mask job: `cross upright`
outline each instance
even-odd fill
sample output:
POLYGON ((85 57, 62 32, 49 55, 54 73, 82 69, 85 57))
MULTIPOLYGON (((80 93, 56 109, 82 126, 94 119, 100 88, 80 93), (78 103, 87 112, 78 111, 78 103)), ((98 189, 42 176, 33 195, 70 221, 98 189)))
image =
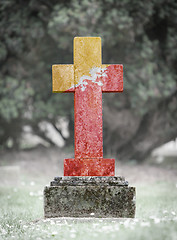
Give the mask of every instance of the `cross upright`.
POLYGON ((114 65, 110 65, 102 64, 101 47, 101 38, 97 37, 74 37, 74 64, 62 65, 53 65, 52 68, 53 92, 74 92, 74 110, 75 150, 75 159, 64 159, 64 176, 115 176, 115 159, 103 159, 103 141, 102 118, 102 92, 123 92, 123 65, 118 64, 114 65))

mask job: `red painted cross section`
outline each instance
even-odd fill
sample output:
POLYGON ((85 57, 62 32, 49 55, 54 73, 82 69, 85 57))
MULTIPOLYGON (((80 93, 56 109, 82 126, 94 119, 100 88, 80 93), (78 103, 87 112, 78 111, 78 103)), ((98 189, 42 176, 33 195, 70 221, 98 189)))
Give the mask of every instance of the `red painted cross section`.
POLYGON ((53 65, 53 92, 74 92, 75 135, 75 159, 65 159, 64 164, 64 176, 114 176, 115 172, 115 159, 103 159, 103 143, 102 120, 102 92, 119 92, 123 91, 123 65, 101 65, 101 38, 74 38, 74 65, 53 65), (63 84, 63 79, 68 73, 64 74, 62 66, 69 66, 69 75, 66 87, 65 86, 65 81, 63 84), (79 50, 80 54, 77 53, 79 50))

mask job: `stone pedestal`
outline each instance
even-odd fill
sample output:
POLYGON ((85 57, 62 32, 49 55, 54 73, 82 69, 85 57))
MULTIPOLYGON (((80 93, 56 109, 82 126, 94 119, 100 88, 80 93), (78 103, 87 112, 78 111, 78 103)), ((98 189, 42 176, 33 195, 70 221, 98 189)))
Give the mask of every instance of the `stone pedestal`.
POLYGON ((49 218, 58 217, 87 217, 118 218, 133 218, 135 215, 135 187, 129 187, 127 181, 125 181, 124 177, 71 177, 65 176, 63 177, 55 177, 50 186, 46 186, 44 190, 44 213, 45 217, 49 218))

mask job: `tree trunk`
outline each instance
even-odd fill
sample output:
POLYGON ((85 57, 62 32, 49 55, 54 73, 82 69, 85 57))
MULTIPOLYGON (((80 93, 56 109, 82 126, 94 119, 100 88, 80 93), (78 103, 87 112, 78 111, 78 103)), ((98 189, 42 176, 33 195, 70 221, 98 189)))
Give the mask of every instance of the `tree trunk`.
MULTIPOLYGON (((140 118, 135 116, 134 113, 129 110, 129 117, 125 110, 120 111, 116 116, 118 117, 120 116, 122 120, 122 123, 118 124, 116 128, 113 127, 114 124, 107 121, 105 125, 106 125, 106 132, 108 136, 105 140, 106 153, 110 152, 118 157, 119 160, 124 160, 135 159, 138 161, 142 161, 147 158, 153 149, 171 140, 176 138, 177 134, 177 126, 176 122, 177 118, 177 89, 173 94, 160 102, 153 108, 140 118)), ((115 113, 107 108, 106 111, 106 119, 115 119, 115 113)))

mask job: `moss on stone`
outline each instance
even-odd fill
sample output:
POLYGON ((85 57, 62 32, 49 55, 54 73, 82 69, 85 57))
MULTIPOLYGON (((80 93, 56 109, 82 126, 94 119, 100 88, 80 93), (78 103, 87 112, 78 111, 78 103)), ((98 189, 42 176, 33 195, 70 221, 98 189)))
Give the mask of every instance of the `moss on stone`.
POLYGON ((135 188, 126 186, 108 186, 104 184, 87 185, 86 183, 84 187, 84 185, 74 186, 72 182, 71 187, 67 178, 67 184, 60 186, 55 186, 45 187, 44 192, 44 209, 45 217, 122 217, 131 218, 135 216, 135 188), (89 215, 94 212, 94 215, 89 215))

